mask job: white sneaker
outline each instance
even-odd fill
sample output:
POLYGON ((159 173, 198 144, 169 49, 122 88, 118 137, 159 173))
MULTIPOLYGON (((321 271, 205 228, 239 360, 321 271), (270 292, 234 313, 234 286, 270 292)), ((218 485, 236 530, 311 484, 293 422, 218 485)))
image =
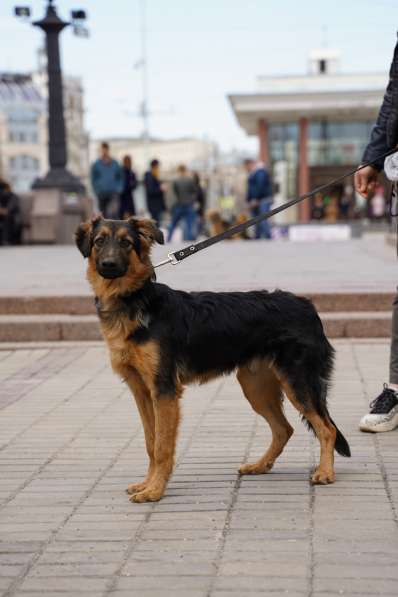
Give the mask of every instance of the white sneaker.
POLYGON ((398 425, 398 392, 396 392, 384 384, 382 393, 370 403, 370 412, 363 417, 360 421, 359 428, 361 431, 372 432, 385 432, 394 430, 398 425))

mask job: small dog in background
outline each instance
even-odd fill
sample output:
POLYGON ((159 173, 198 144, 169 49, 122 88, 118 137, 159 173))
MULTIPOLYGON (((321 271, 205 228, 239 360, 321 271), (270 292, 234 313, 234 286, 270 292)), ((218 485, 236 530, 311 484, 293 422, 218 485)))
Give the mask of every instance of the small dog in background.
MULTIPOLYGON (((226 231, 233 226, 243 223, 247 221, 247 215, 243 212, 237 215, 232 222, 230 222, 222 218, 220 211, 215 209, 207 210, 206 217, 209 224, 210 232, 210 236, 214 236, 226 231)), ((232 236, 225 240, 241 239, 246 240, 250 239, 246 230, 243 231, 232 236)))
POLYGON ((93 289, 102 332, 109 349, 112 368, 128 385, 134 396, 143 426, 149 462, 147 476, 143 482, 129 485, 127 490, 134 502, 158 501, 162 496, 173 469, 176 439, 180 416, 180 399, 186 385, 194 382, 205 383, 218 376, 237 371, 237 379, 250 406, 267 421, 272 431, 271 445, 257 461, 240 467, 240 474, 263 474, 270 471, 294 431, 284 415, 282 403, 283 392, 297 409, 319 440, 321 448, 320 462, 312 476, 312 482, 326 484, 334 482, 334 450, 345 456, 351 455, 347 442, 330 417, 327 406, 327 392, 333 364, 333 350, 324 333, 321 321, 310 301, 282 291, 220 292, 184 292, 156 282, 150 255, 152 243, 163 243, 163 235, 151 220, 132 218, 122 221, 98 218, 81 224, 76 231, 76 244, 83 256, 88 259, 87 277, 93 289))

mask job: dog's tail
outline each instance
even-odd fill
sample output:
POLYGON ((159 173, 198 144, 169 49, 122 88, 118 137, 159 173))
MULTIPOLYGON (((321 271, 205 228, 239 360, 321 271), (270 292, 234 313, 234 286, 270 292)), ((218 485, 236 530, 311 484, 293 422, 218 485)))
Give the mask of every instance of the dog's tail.
POLYGON ((342 456, 347 457, 351 457, 351 452, 350 447, 347 441, 330 416, 329 417, 331 423, 332 423, 336 430, 337 434, 336 436, 335 447, 336 452, 342 456))

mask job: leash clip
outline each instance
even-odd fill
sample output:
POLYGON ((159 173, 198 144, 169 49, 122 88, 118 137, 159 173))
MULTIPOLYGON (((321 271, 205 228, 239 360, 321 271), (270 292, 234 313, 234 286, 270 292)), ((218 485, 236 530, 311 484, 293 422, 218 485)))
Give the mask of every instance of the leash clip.
POLYGON ((166 265, 170 263, 173 265, 177 265, 179 262, 176 258, 174 254, 175 253, 168 253, 168 258, 154 265, 154 268, 157 268, 161 266, 166 265))

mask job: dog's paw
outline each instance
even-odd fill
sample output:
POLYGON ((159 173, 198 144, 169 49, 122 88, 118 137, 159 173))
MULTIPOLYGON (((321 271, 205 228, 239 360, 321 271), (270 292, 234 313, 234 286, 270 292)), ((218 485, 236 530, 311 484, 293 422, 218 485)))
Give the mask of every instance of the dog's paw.
POLYGON ((127 494, 132 495, 142 491, 146 488, 147 484, 146 482, 140 482, 142 483, 129 484, 126 490, 127 494))
POLYGON ((311 478, 311 483, 314 484, 320 484, 325 485, 329 484, 334 483, 335 479, 335 474, 333 470, 326 470, 319 468, 317 468, 314 472, 311 478))
POLYGON ((240 466, 239 471, 239 475, 254 475, 265 474, 269 472, 273 467, 273 463, 269 463, 261 464, 256 463, 252 464, 245 464, 240 466))
POLYGON ((152 490, 148 488, 141 491, 130 496, 129 499, 132 502, 139 503, 152 502, 159 501, 164 493, 158 490, 152 490))

